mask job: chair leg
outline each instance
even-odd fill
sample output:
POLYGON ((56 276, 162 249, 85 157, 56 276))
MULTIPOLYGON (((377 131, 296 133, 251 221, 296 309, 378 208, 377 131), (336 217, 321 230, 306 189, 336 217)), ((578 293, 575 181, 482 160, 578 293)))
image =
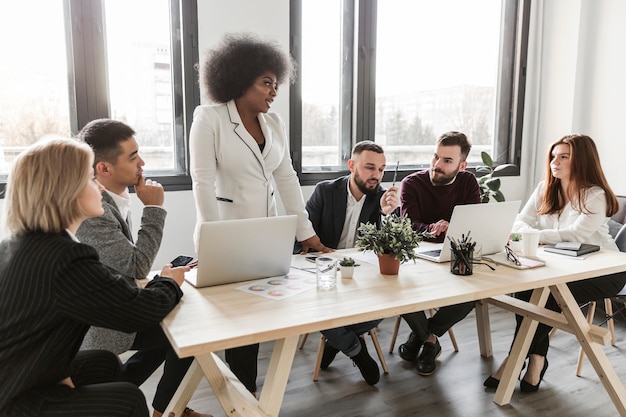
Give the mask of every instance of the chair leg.
POLYGON ((372 328, 368 333, 372 339, 373 343, 382 367, 385 374, 388 374, 389 372, 383 353, 381 348, 379 342, 376 332, 374 328, 372 328))
POLYGON ((302 350, 306 341, 307 341, 308 333, 301 335, 300 341, 298 347, 298 349, 302 350))
POLYGON ((611 342, 612 346, 616 346, 615 332, 613 315, 612 302, 610 298, 605 298, 604 301, 605 306, 605 310, 607 321, 608 328, 610 332, 611 336, 611 342))
POLYGON ((392 335, 389 349, 389 353, 393 353, 394 351, 395 343, 397 339, 398 333, 402 318, 399 315, 396 319, 392 335))
POLYGON ((320 339, 317 356, 314 369, 313 377, 313 381, 316 382, 318 379, 323 354, 326 341, 325 337, 322 335, 320 339))
MULTIPOLYGON (((584 351, 581 347, 579 354, 579 357, 577 365, 576 375, 581 376, 585 355, 584 351)), ((589 309, 587 313, 587 321, 590 325, 593 321, 593 320, 595 313, 596 302, 594 301, 589 303, 589 309)))
POLYGON ((457 342, 455 337, 454 332, 452 328, 449 328, 447 332, 448 332, 452 344, 455 352, 459 352, 459 350, 457 342))

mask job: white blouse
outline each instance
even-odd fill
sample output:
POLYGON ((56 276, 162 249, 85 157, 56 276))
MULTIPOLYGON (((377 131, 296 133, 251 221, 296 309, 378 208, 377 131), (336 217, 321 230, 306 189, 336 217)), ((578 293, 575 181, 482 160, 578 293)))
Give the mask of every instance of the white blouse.
POLYGON ((594 186, 587 190, 584 206, 590 213, 583 213, 577 210, 569 202, 559 214, 551 214, 539 215, 538 211, 541 204, 541 197, 544 193, 545 181, 541 181, 522 210, 517 216, 512 232, 520 232, 530 229, 540 230, 540 244, 553 244, 563 241, 568 241, 599 245, 603 248, 611 250, 617 250, 617 246, 609 233, 608 224, 609 219, 606 215, 606 200, 604 191, 600 187, 594 186))

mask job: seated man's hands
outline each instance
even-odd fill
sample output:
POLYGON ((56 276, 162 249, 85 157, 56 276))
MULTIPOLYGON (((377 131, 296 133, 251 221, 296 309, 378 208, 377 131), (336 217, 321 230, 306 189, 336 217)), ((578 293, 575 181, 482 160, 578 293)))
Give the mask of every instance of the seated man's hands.
POLYGON ((381 196, 380 202, 381 212, 386 215, 392 212, 399 206, 398 187, 392 186, 381 196))
POLYGON ((317 235, 313 235, 313 236, 301 242, 302 246, 302 250, 301 254, 305 254, 308 253, 309 249, 313 249, 313 251, 324 252, 324 253, 333 252, 334 250, 323 245, 317 235))
POLYGON ((434 236, 436 237, 443 233, 446 233, 449 225, 449 222, 448 222, 444 220, 439 220, 438 222, 430 224, 429 228, 429 232, 434 236))

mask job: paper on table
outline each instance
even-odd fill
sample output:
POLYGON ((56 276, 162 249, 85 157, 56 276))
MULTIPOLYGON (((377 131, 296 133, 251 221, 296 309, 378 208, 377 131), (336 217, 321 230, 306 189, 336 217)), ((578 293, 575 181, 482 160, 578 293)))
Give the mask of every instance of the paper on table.
POLYGON ((316 288, 316 276, 305 271, 290 269, 289 273, 284 276, 278 276, 247 282, 246 284, 236 288, 237 290, 275 300, 281 300, 311 289, 316 288))
POLYGON ((342 252, 340 257, 351 257, 362 262, 364 262, 376 265, 378 264, 378 258, 376 254, 372 251, 359 251, 355 250, 354 252, 348 252, 350 253, 342 252))

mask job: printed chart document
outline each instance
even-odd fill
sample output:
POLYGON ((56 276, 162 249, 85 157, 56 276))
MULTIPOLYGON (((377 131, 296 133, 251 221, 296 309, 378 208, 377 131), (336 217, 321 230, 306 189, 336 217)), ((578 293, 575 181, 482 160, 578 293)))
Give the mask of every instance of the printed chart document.
POLYGON ((292 268, 287 275, 272 277, 248 282, 245 284, 235 289, 252 294, 258 295, 267 298, 277 300, 281 300, 311 289, 316 288, 316 275, 314 269, 312 273, 300 270, 296 270, 292 268))

